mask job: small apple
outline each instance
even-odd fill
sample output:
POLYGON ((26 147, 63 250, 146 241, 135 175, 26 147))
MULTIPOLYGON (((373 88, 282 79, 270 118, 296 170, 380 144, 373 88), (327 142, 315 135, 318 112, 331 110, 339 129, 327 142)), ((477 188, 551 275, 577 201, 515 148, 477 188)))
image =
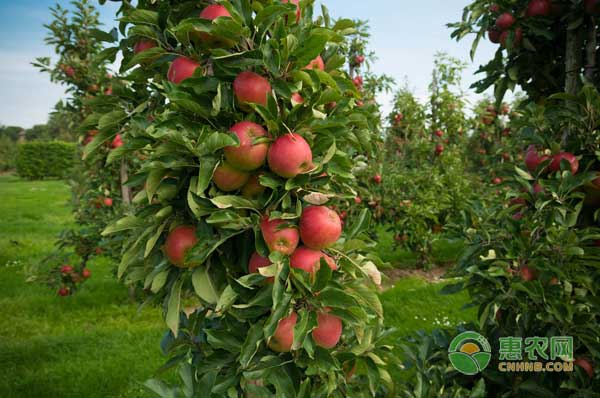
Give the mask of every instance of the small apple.
POLYGON ((70 274, 75 269, 72 266, 67 264, 68 265, 65 265, 61 266, 60 271, 63 274, 70 274))
POLYGON ((584 358, 578 358, 574 361, 574 365, 581 367, 588 375, 590 379, 593 378, 594 374, 594 370, 592 365, 588 359, 584 358))
POLYGON ((260 184, 259 175, 251 175, 245 185, 241 188, 241 193, 244 198, 251 199, 255 198, 261 195, 266 189, 266 187, 260 184))
MULTIPOLYGON (((213 21, 218 18, 229 18, 232 16, 229 12, 224 6, 216 4, 212 4, 204 8, 199 15, 200 20, 201 19, 213 21)), ((211 47, 216 47, 221 46, 227 48, 234 46, 235 42, 229 39, 222 39, 216 36, 206 32, 197 32, 196 35, 202 43, 211 47)))
POLYGON ((497 13, 501 10, 500 9, 499 5, 495 4, 491 4, 493 5, 490 5, 489 10, 492 13, 497 13))
POLYGON ((113 204, 113 199, 109 197, 105 197, 103 200, 103 205, 107 207, 111 207, 113 204))
MULTIPOLYGON (((520 46, 522 40, 523 34, 523 33, 521 28, 516 28, 518 29, 515 29, 511 48, 516 48, 520 46)), ((505 31, 501 34, 500 38, 500 42, 503 47, 507 48, 507 41, 510 33, 509 31, 505 31)))
POLYGON ((532 281, 537 279, 538 275, 538 274, 537 270, 526 265, 525 265, 520 268, 519 272, 521 277, 524 281, 532 281))
POLYGON ((361 204, 362 202, 362 200, 360 196, 357 196, 354 198, 355 204, 361 204))
POLYGON ((191 59, 186 57, 180 56, 174 60, 169 68, 167 76, 169 81, 175 84, 178 84, 187 79, 193 76, 194 72, 201 65, 195 61, 191 59))
POLYGON ((528 17, 545 16, 550 16, 552 9, 552 4, 550 0, 531 0, 528 5, 527 10, 525 15, 528 17))
POLYGON ((110 86, 106 88, 104 92, 104 95, 112 95, 113 93, 112 87, 110 86))
POLYGON ((374 176, 372 177, 374 178, 372 178, 375 184, 381 184, 382 182, 382 176, 378 174, 374 176))
POLYGON ((122 140, 122 138, 120 134, 117 134, 111 143, 111 148, 115 149, 120 147, 124 144, 122 140))
POLYGON ((263 127, 255 123, 248 121, 242 121, 231 127, 230 131, 234 133, 240 142, 239 146, 229 146, 224 148, 225 159, 233 167, 243 171, 252 171, 262 166, 265 162, 269 145, 265 142, 256 144, 253 142, 257 139, 263 138, 269 135, 263 127))
POLYGON ((184 225, 180 225, 169 232, 164 247, 164 252, 171 263, 178 267, 182 268, 193 267, 195 264, 186 264, 185 259, 187 252, 195 246, 198 242, 196 234, 196 229, 194 226, 184 225))
POLYGON ((298 93, 296 92, 292 94, 291 99, 292 105, 295 106, 305 103, 303 97, 298 93))
POLYGON ((502 178, 498 177, 495 177, 492 181, 492 182, 494 185, 498 185, 502 183, 503 182, 502 178))
POLYGON ((496 28, 492 28, 488 30, 488 37, 490 41, 491 42, 497 44, 501 43, 500 42, 500 37, 502 32, 496 29, 496 28))
POLYGON ((290 315, 284 318, 279 321, 276 329, 274 335, 270 339, 268 343, 269 348, 274 351, 279 353, 290 352, 291 350, 294 338, 294 328, 296 324, 297 320, 297 315, 294 311, 290 315))
MULTIPOLYGON (((282 0, 282 3, 286 3, 286 4, 290 2, 296 5, 296 23, 298 23, 301 17, 301 9, 299 4, 299 0, 282 0)), ((287 18, 287 16, 285 17, 287 18)), ((287 19, 285 20, 287 21, 287 19)))
POLYGON ((87 279, 91 277, 91 271, 89 269, 85 268, 82 271, 82 277, 85 279, 87 279))
POLYGON ((561 161, 566 159, 570 165, 570 170, 573 175, 577 174, 579 167, 579 162, 577 158, 571 153, 565 152, 561 152, 553 157, 549 167, 551 172, 555 172, 560 171, 561 161))
POLYGON ((326 349, 333 349, 338 343, 342 334, 343 327, 341 319, 326 312, 319 312, 317 315, 317 327, 312 332, 312 337, 317 345, 326 349))
POLYGON ((585 10, 588 14, 596 16, 600 15, 600 0, 584 0, 584 8, 585 10))
POLYGON ((337 269, 337 265, 333 259, 327 255, 318 250, 314 250, 303 246, 300 246, 294 251, 290 257, 290 268, 300 269, 308 273, 313 274, 320 269, 320 258, 324 258, 331 270, 335 271, 337 269))
POLYGON ((301 239, 306 246, 312 249, 321 250, 330 247, 337 242, 341 235, 342 231, 341 219, 335 211, 325 206, 308 206, 303 212, 300 218, 299 227, 301 239))
POLYGON ((266 106, 268 97, 271 91, 271 85, 267 79, 253 72, 245 71, 237 75, 233 83, 233 87, 234 93, 239 103, 243 106, 251 103, 266 106))
POLYGON ((309 62, 310 63, 303 68, 306 69, 311 70, 315 69, 323 71, 325 69, 325 65, 323 60, 321 56, 320 55, 316 57, 316 58, 309 62))
POLYGON ((513 26, 516 21, 514 17, 511 13, 507 12, 500 14, 496 20, 495 25, 499 30, 504 31, 508 30, 509 28, 513 26))
POLYGON ((434 134, 436 134, 434 135, 441 138, 443 136, 443 132, 440 130, 436 130, 434 134))
POLYGON ((213 177, 213 181, 220 190, 224 192, 232 192, 242 188, 246 184, 250 177, 248 173, 244 171, 236 169, 232 165, 225 161, 224 161, 214 170, 213 177))
POLYGON ((63 286, 63 287, 60 288, 57 293, 58 295, 64 297, 69 295, 70 293, 70 291, 68 287, 63 286))
POLYGON ((540 157, 535 146, 534 145, 530 145, 527 150, 525 157, 525 164, 527 168, 530 172, 535 172, 541 163, 549 159, 549 157, 544 155, 545 156, 540 157))
POLYGON ((262 235, 265 242, 270 251, 276 251, 286 255, 292 254, 297 248, 300 238, 298 229, 294 226, 290 226, 287 221, 279 219, 269 220, 268 217, 264 217, 260 224, 262 235))
POLYGON ((313 166, 312 159, 312 152, 308 143, 299 135, 295 133, 289 133, 277 138, 268 150, 268 163, 271 170, 276 174, 285 178, 293 178, 300 174, 308 172, 313 166))
POLYGON ((441 144, 437 144, 435 148, 435 151, 436 155, 441 155, 444 151, 444 146, 441 144))
POLYGON ((137 54, 153 48, 157 47, 157 43, 153 40, 146 39, 142 39, 135 43, 133 50, 134 54, 137 54))
POLYGON ((362 64, 365 60, 365 56, 363 55, 356 55, 354 59, 355 64, 359 65, 362 64))
MULTIPOLYGON (((271 261, 267 258, 261 256, 258 252, 254 252, 251 256, 249 260, 248 267, 248 273, 258 273, 259 268, 271 266, 271 261)), ((270 277, 266 279, 267 282, 272 283, 274 282, 274 277, 270 277)))
POLYGON ((363 79, 361 76, 357 76, 352 80, 354 85, 357 89, 361 89, 363 85, 364 84, 363 79))

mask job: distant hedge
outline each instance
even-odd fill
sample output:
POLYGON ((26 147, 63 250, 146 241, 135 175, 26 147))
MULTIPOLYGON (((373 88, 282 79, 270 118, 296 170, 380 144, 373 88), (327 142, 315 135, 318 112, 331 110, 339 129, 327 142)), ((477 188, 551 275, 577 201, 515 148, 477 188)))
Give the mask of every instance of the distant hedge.
POLYGON ((23 178, 32 179, 57 178, 64 178, 68 176, 74 164, 76 153, 76 144, 59 141, 34 141, 18 145, 16 166, 18 175, 23 178))

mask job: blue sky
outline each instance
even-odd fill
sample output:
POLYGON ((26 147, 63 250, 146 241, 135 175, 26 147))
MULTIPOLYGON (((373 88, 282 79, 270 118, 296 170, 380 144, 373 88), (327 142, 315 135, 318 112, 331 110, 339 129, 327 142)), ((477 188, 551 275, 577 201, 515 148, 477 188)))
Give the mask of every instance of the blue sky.
MULTIPOLYGON (((467 87, 475 80, 473 73, 481 63, 490 58, 495 50, 490 43, 482 42, 473 63, 469 61, 470 40, 458 43, 450 39, 450 31, 445 27, 446 23, 458 20, 468 0, 367 0, 324 0, 331 14, 336 17, 369 19, 372 33, 371 47, 377 54, 378 59, 372 67, 376 73, 385 73, 395 78, 397 83, 403 84, 405 80, 419 97, 426 97, 433 64, 433 57, 438 50, 469 62, 469 66, 465 72, 463 87, 467 87)), ((63 87, 49 83, 48 76, 37 71, 29 63, 37 56, 53 56, 53 51, 43 43, 45 32, 43 24, 51 21, 48 7, 57 2, 53 0, 0 0, 0 80, 0 124, 28 127, 45 122, 51 109, 64 94, 63 87)), ((105 27, 114 26, 114 17, 117 6, 108 2, 103 6, 99 6, 105 27)), ((390 98, 383 95, 381 99, 386 109, 390 98)), ((61 5, 68 6, 69 0, 57 0, 61 5)))

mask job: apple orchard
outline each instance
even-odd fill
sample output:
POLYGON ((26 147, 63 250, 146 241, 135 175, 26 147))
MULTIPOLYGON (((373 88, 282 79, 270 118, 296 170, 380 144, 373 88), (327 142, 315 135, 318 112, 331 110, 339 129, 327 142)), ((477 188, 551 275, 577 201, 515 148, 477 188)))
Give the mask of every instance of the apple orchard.
MULTIPOLYGON (((46 281, 62 296, 72 296, 92 274, 87 264, 95 256, 110 256, 118 279, 129 287, 131 299, 160 308, 168 329, 160 343, 168 368, 178 368, 179 382, 149 379, 143 387, 161 397, 594 397, 600 390, 600 289, 600 104, 598 62, 599 0, 474 0, 464 8, 461 21, 449 25, 454 39, 474 38, 471 54, 484 39, 497 46, 495 56, 480 68, 472 88, 483 98, 471 108, 460 85, 465 63, 443 54, 436 55, 427 104, 420 102, 406 86, 395 93, 392 112, 382 117, 377 95, 392 89, 392 79, 369 70, 375 55, 368 51, 369 29, 365 22, 332 17, 326 7, 316 8, 314 0, 119 0, 118 29, 102 32, 92 6, 78 0, 81 29, 66 23, 66 11, 56 8, 49 38, 61 60, 53 68, 46 59, 36 59, 36 66, 68 87, 84 183, 74 185, 78 229, 63 232, 46 281), (447 346, 461 330, 479 331, 497 349, 497 337, 573 335, 575 373, 509 375, 491 367, 469 378, 449 367, 447 346), (394 263, 404 255, 426 272, 436 263, 445 265, 441 294, 463 294, 476 313, 470 322, 458 325, 430 325, 427 331, 398 336, 396 319, 384 318, 383 291, 395 282, 394 263), (69 247, 79 261, 67 263, 69 247), (439 260, 444 250, 453 252, 449 259, 439 260), (114 75, 107 71, 110 64, 118 65, 114 75), (518 92, 509 103, 507 91, 518 92)), ((405 298, 387 305, 408 311, 410 291, 405 298)))

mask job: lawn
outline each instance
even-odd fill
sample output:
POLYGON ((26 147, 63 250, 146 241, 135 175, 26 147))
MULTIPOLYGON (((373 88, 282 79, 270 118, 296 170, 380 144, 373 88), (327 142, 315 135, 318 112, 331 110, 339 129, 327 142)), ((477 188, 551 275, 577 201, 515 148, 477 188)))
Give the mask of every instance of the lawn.
MULTIPOLYGON (((5 398, 49 398, 140 397, 145 396, 138 383, 152 376, 164 360, 159 350, 159 342, 164 330, 159 310, 150 308, 138 313, 136 305, 129 302, 127 290, 114 279, 110 265, 106 259, 100 259, 91 264, 92 277, 76 296, 64 298, 57 297, 55 292, 40 284, 26 282, 27 270, 51 251, 56 236, 65 227, 73 223, 70 211, 70 195, 68 186, 62 181, 27 182, 10 176, 0 176, 0 306, 4 320, 0 325, 0 361, 3 370, 0 374, 0 397, 5 398)), ((474 318, 472 313, 459 310, 467 299, 464 295, 442 296, 438 294, 441 284, 430 284, 418 278, 398 280, 393 287, 382 294, 387 324, 397 330, 394 338, 399 338, 419 329, 430 329, 444 324, 448 325, 474 318)))

